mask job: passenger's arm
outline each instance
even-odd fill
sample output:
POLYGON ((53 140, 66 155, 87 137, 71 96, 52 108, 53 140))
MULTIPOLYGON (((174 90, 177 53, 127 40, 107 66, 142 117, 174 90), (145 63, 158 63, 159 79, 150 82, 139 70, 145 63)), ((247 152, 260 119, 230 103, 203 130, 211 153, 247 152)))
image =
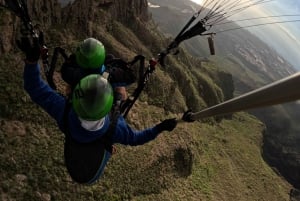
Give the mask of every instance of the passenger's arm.
POLYGON ((30 95, 31 99, 45 110, 52 117, 59 123, 62 119, 64 111, 65 103, 65 98, 52 89, 41 77, 39 64, 35 63, 26 63, 23 76, 24 76, 24 88, 29 95, 30 95))
POLYGON ((141 145, 155 139, 159 134, 160 133, 165 130, 171 131, 175 128, 177 123, 175 119, 166 120, 163 122, 151 128, 139 131, 133 130, 125 121, 123 117, 118 118, 118 123, 117 125, 115 134, 113 136, 113 143, 118 143, 126 145, 136 146, 137 145, 141 145))

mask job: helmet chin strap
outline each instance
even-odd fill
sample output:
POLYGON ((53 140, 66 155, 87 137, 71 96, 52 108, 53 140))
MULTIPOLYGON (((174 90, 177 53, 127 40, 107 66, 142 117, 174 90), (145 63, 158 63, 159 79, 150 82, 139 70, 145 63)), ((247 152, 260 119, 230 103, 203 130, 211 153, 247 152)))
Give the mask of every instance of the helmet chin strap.
POLYGON ((96 131, 100 129, 104 126, 105 121, 105 117, 104 117, 99 120, 93 121, 85 120, 79 117, 78 117, 81 123, 81 126, 85 129, 89 131, 96 131))

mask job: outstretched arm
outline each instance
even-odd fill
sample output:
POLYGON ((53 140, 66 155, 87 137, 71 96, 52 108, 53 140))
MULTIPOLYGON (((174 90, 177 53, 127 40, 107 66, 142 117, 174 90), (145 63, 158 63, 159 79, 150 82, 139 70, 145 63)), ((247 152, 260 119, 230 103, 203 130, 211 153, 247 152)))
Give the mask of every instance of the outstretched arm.
POLYGON ((56 92, 47 84, 45 82, 41 77, 40 72, 40 67, 38 63, 30 63, 26 62, 26 63, 23 76, 24 76, 24 88, 29 95, 30 95, 31 99, 45 110, 52 117, 58 122, 62 120, 65 104, 65 98, 56 92))
POLYGON ((171 131, 176 127, 177 123, 176 119, 168 119, 151 128, 150 128, 140 131, 133 130, 125 121, 123 117, 118 118, 118 123, 117 125, 115 134, 113 136, 113 143, 118 143, 126 145, 136 146, 137 145, 141 145, 155 139, 159 134, 160 133, 165 130, 171 131))
POLYGON ((40 71, 40 67, 38 63, 40 56, 41 52, 41 48, 39 42, 40 38, 34 37, 25 37, 25 36, 18 40, 16 42, 21 51, 25 53, 26 57, 25 61, 25 65, 23 77, 24 81, 24 88, 30 96, 33 101, 39 105, 57 121, 58 123, 61 122, 63 116, 65 104, 65 99, 57 93, 47 84, 45 82, 41 77, 40 71))

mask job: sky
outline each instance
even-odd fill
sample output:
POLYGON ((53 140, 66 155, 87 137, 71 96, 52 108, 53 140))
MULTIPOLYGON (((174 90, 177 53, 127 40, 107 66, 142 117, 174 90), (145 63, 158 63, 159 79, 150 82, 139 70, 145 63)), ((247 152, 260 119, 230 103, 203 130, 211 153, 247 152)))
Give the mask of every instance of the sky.
MULTIPOLYGON (((296 70, 300 71, 300 22, 295 22, 291 23, 284 23, 248 28, 247 30, 254 34, 260 38, 279 53, 283 57, 293 65, 296 70)), ((281 17, 260 19, 248 21, 236 22, 241 26, 245 26, 257 24, 274 22, 296 20, 300 20, 300 6, 300 0, 271 0, 273 1, 264 4, 258 5, 248 8, 244 11, 230 18, 231 20, 235 20, 260 17, 273 16, 281 16, 281 17), (284 16, 281 15, 299 15, 299 16, 284 16)), ((199 4, 209 0, 189 0, 199 4)), ((248 0, 242 0, 245 1, 250 1, 248 0)))

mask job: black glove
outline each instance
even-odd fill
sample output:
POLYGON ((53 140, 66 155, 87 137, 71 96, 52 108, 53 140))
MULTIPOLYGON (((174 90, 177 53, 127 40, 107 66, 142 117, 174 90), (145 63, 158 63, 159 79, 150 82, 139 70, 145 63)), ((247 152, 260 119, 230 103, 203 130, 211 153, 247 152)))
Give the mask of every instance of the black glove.
POLYGON ((185 112, 184 113, 182 117, 182 120, 186 122, 193 122, 196 120, 192 119, 192 110, 188 109, 190 110, 188 110, 185 112))
POLYGON ((156 125, 156 127, 159 132, 166 131, 171 131, 176 127, 177 123, 177 122, 176 118, 171 118, 173 119, 167 119, 156 125))
POLYGON ((41 53, 41 49, 39 43, 39 39, 34 37, 32 40, 28 37, 21 37, 21 39, 16 41, 18 46, 20 50, 24 52, 26 56, 26 60, 33 63, 38 61, 41 53))

